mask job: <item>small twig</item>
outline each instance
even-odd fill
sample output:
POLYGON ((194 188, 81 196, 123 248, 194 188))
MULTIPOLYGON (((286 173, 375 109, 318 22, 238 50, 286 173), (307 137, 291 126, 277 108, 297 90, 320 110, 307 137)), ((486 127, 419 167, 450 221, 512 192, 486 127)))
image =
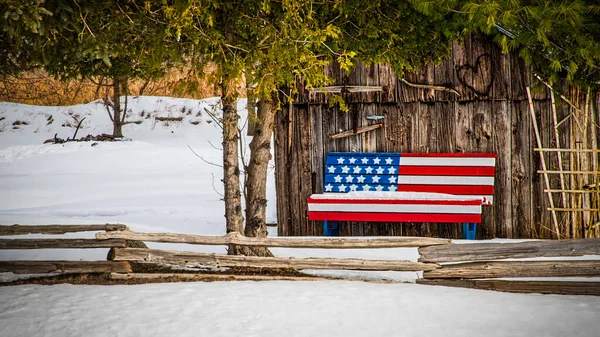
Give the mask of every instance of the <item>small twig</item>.
POLYGON ((85 117, 80 120, 74 133, 73 140, 76 140, 76 136, 79 129, 82 123, 85 119, 87 117, 85 117))
POLYGON ((111 121, 112 122, 114 123, 114 119, 110 111, 109 106, 113 107, 112 106, 112 103, 110 103, 108 98, 106 97, 103 98, 104 105, 111 121))
POLYGON ((217 150, 222 151, 223 151, 223 149, 216 146, 209 140, 207 141, 211 146, 212 147, 217 150))
POLYGON ((194 155, 206 163, 210 165, 212 165, 218 167, 223 168, 223 166, 218 164, 213 163, 206 160, 202 157, 197 154, 191 147, 188 143, 187 146, 190 149, 194 155))
POLYGON ((211 173, 212 180, 211 178, 213 190, 221 197, 221 200, 224 200, 224 195, 217 190, 215 186, 215 180, 214 175, 215 174, 211 173))
POLYGON ((220 119, 212 112, 206 108, 204 108, 205 111, 218 126, 222 129, 223 129, 222 123, 220 119))
POLYGON ((452 93, 460 97, 461 96, 459 92, 454 89, 443 86, 432 85, 420 84, 411 83, 406 80, 403 78, 399 79, 408 86, 423 89, 430 89, 439 91, 443 91, 452 93))

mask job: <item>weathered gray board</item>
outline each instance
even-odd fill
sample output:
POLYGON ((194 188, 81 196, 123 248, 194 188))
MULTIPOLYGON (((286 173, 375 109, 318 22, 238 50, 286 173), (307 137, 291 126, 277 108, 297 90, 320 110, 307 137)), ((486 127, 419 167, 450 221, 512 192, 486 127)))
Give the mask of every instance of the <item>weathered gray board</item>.
MULTIPOLYGON (((334 66, 327 70, 336 81, 333 85, 382 86, 383 92, 341 93, 350 111, 342 113, 337 106, 329 107, 326 94, 307 92, 301 82, 291 110, 287 102, 277 114, 274 141, 278 228, 279 236, 323 235, 322 222, 307 220, 307 199, 310 194, 323 192, 323 167, 326 154, 331 151, 358 152, 492 152, 498 154, 496 169, 494 206, 483 209, 483 222, 478 231, 478 238, 552 238, 550 217, 547 210, 549 202, 544 190, 543 180, 536 171, 540 169, 539 155, 532 149, 536 147, 525 89, 531 86, 544 147, 555 144, 548 89, 534 77, 532 72, 516 54, 503 55, 494 41, 483 37, 468 38, 460 45, 454 45, 451 57, 436 66, 429 64, 416 73, 405 73, 404 80, 413 83, 447 86, 456 90, 460 96, 449 92, 410 87, 385 65, 358 66, 348 75, 334 66), (383 122, 383 128, 345 138, 330 140, 329 136, 344 131, 383 122), (379 120, 371 120, 368 116, 384 116, 379 120)), ((402 235, 462 238, 461 226, 454 224, 369 223, 350 222, 341 224, 340 235, 402 235)), ((572 233, 568 237, 579 238, 583 236, 582 226, 569 218, 562 218, 560 233, 572 233)), ((570 118, 561 127, 561 143, 569 146, 572 136, 569 130, 577 127, 570 118)), ((558 121, 570 115, 569 107, 557 101, 558 121)), ((548 170, 557 170, 557 155, 548 155, 548 170)), ((588 137, 587 148, 598 148, 598 138, 588 137)), ((561 188, 555 175, 551 181, 552 188, 561 188)), ((566 155, 563 161, 564 170, 572 166, 566 155)), ((558 197, 554 202, 557 207, 566 207, 558 197)))

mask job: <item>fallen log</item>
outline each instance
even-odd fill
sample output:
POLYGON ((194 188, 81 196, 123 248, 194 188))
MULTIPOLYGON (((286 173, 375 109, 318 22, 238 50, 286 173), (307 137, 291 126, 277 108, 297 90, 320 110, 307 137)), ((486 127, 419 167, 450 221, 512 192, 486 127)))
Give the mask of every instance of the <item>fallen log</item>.
POLYGON ((183 119, 183 117, 155 117, 155 120, 158 121, 176 121, 181 122, 183 119))
POLYGON ((285 276, 267 275, 253 275, 209 274, 177 273, 110 273, 110 279, 117 280, 124 280, 139 279, 148 280, 165 279, 180 280, 209 281, 230 281, 234 280, 249 281, 270 281, 274 280, 293 281, 314 281, 335 280, 334 278, 316 277, 285 276))
POLYGON ((427 285, 443 286, 497 291, 519 293, 533 293, 550 294, 573 295, 587 295, 600 296, 600 282, 581 282, 559 281, 519 281, 497 280, 463 280, 419 279, 416 283, 427 285))
POLYGON ((0 239, 0 249, 37 249, 60 248, 111 248, 116 247, 123 248, 127 247, 126 240, 120 239, 101 240, 91 239, 0 239))
POLYGON ((13 225, 0 225, 0 236, 34 234, 64 234, 70 232, 102 231, 106 231, 127 230, 127 226, 122 224, 84 224, 62 225, 57 224, 47 225, 20 225, 17 224, 13 225))
POLYGON ((600 261, 574 261, 509 261, 479 262, 444 265, 438 269, 424 272, 423 278, 428 279, 450 279, 463 278, 467 279, 486 278, 532 277, 595 277, 600 276, 600 261))
POLYGON ((97 261, 0 261, 0 272, 11 272, 17 274, 31 274, 54 273, 60 273, 64 274, 71 273, 105 273, 109 272, 130 273, 132 272, 131 265, 127 262, 97 261))
POLYGON ((444 245, 452 243, 449 239, 426 238, 385 238, 363 239, 335 238, 296 238, 290 237, 282 238, 278 237, 274 238, 254 238, 246 237, 234 232, 228 234, 224 236, 206 236, 190 234, 154 233, 139 233, 127 231, 116 231, 104 233, 100 232, 96 234, 96 239, 101 240, 115 238, 129 240, 136 240, 150 242, 177 243, 208 245, 236 245, 266 247, 309 248, 328 248, 343 249, 366 248, 384 248, 415 247, 435 245, 444 245))
POLYGON ((464 244, 440 246, 434 246, 419 248, 420 257, 419 262, 431 262, 436 263, 453 262, 479 261, 500 259, 515 258, 551 257, 568 256, 600 255, 600 239, 574 239, 572 240, 556 240, 536 241, 516 243, 490 243, 464 244))
POLYGON ((170 264, 191 267, 207 266, 228 267, 282 268, 305 269, 331 269, 354 270, 407 271, 427 271, 439 268, 439 265, 407 261, 393 260, 336 259, 332 258, 293 258, 222 255, 192 252, 171 251, 150 249, 128 248, 115 248, 113 261, 124 261, 144 263, 170 264))

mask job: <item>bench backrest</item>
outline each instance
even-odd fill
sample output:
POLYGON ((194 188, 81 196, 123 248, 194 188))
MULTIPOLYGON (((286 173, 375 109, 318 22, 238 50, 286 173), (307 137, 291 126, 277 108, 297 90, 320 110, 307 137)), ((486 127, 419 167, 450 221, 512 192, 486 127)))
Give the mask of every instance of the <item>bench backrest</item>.
POLYGON ((485 205, 492 205, 494 190, 494 181, 496 154, 479 153, 475 154, 456 153, 442 154, 392 153, 334 152, 329 152, 326 158, 324 181, 324 193, 344 193, 352 191, 394 191, 440 193, 458 195, 480 196, 485 205))

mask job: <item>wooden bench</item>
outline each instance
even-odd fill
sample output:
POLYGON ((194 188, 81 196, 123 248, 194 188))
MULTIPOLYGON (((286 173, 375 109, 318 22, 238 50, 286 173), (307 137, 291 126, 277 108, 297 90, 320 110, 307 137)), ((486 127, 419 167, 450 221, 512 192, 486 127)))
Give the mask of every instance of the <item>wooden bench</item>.
POLYGON ((481 222, 481 206, 491 205, 493 201, 496 154, 465 154, 461 153, 439 154, 393 153, 356 153, 332 152, 327 155, 324 178, 324 194, 312 194, 308 200, 308 216, 310 220, 324 220, 324 234, 328 236, 340 234, 336 221, 396 222, 421 222, 462 223, 466 239, 475 239, 476 224, 481 222))

